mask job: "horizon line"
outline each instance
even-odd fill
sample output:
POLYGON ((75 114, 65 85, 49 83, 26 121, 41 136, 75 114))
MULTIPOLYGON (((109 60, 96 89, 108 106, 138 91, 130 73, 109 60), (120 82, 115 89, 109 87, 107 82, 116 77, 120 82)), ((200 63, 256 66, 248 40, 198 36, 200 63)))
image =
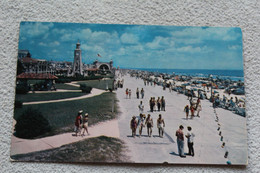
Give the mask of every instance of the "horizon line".
POLYGON ((156 69, 160 70, 158 69, 171 70, 229 70, 233 71, 237 70, 244 71, 244 69, 190 69, 176 68, 143 68, 129 67, 120 67, 120 69, 141 69, 139 70, 144 69, 144 70, 149 69, 156 69))

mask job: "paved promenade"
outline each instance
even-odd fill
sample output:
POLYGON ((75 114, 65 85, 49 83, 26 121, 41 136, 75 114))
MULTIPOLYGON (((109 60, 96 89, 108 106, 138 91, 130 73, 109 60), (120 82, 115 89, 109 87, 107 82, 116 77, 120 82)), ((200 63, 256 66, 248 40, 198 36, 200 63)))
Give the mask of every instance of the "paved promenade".
MULTIPOLYGON (((199 164, 227 164, 227 161, 231 161, 232 164, 246 164, 247 154, 247 143, 246 118, 242 117, 231 112, 220 108, 216 108, 216 113, 220 120, 216 123, 216 115, 211 103, 207 100, 201 100, 202 110, 200 114, 200 118, 196 117, 195 118, 186 120, 184 106, 188 104, 187 96, 173 92, 169 92, 169 89, 163 90, 161 86, 145 86, 142 80, 133 78, 129 76, 124 76, 124 88, 120 88, 116 91, 120 112, 119 119, 104 122, 88 128, 91 135, 83 137, 74 137, 71 132, 63 134, 34 140, 19 139, 12 135, 11 155, 26 153, 54 148, 70 143, 79 141, 86 138, 97 137, 103 135, 119 138, 125 142, 129 150, 128 154, 132 162, 141 163, 161 163, 165 162, 172 163, 199 164), (144 106, 144 114, 151 114, 154 122, 153 133, 151 138, 147 137, 147 128, 143 128, 143 136, 135 138, 131 137, 130 121, 133 115, 138 116, 139 112, 138 106, 141 100, 143 101, 144 106), (191 126, 195 135, 194 143, 195 157, 188 156, 185 158, 179 158, 178 153, 175 132, 178 128, 180 124, 185 127, 184 134, 187 134, 187 126, 191 126), (156 112, 151 113, 149 110, 149 100, 151 96, 156 98, 164 96, 166 101, 166 111, 156 112), (158 130, 156 126, 156 121, 160 113, 166 122, 164 138, 158 137, 158 130), (145 94, 144 99, 138 99, 135 94, 137 86, 140 90, 144 87, 145 94), (125 91, 126 87, 132 90, 132 99, 126 98, 125 91), (220 130, 223 137, 223 141, 221 141, 218 129, 220 123, 220 130), (223 158, 227 150, 229 154, 227 158, 223 158), (223 149, 221 146, 225 141, 225 146, 223 149)), ((92 94, 86 96, 101 94, 104 90, 97 90, 93 89, 92 94)), ((188 153, 187 140, 185 138, 184 153, 188 153)), ((54 102, 63 101, 67 99, 57 100, 54 102)), ((80 99, 78 97, 71 99, 80 99)))
POLYGON ((12 136, 11 151, 11 155, 28 153, 32 152, 45 150, 50 149, 57 148, 63 145, 68 144, 79 141, 89 138, 97 137, 103 135, 111 137, 118 138, 119 136, 118 125, 117 120, 112 120, 110 121, 102 122, 88 128, 90 135, 82 136, 84 137, 78 136, 74 136, 75 133, 66 133, 58 135, 31 140, 18 138, 13 135, 12 136), (117 130, 115 130, 109 127, 112 126, 117 130))
MULTIPOLYGON (((175 92, 171 92, 167 89, 163 90, 161 86, 145 86, 142 80, 133 78, 129 76, 124 76, 124 88, 120 88, 116 91, 119 102, 120 109, 122 113, 119 120, 120 138, 126 142, 131 152, 132 161, 139 163, 163 163, 161 162, 176 163, 205 164, 225 164, 229 160, 233 164, 244 164, 247 157, 247 147, 246 118, 242 117, 231 112, 220 108, 215 109, 218 117, 219 117, 219 122, 215 122, 215 114, 211 103, 207 100, 201 100, 202 110, 200 114, 200 118, 196 117, 195 118, 186 120, 184 111, 183 110, 185 105, 190 104, 186 96, 175 92), (154 121, 153 134, 151 138, 147 137, 147 128, 143 128, 143 136, 141 138, 137 137, 135 138, 131 137, 130 122, 133 115, 138 116, 139 114, 138 106, 141 100, 143 101, 145 111, 144 112, 146 115, 150 113, 154 121), (194 143, 195 157, 188 156, 185 158, 180 158, 178 155, 175 132, 178 128, 180 124, 185 127, 184 134, 187 134, 187 126, 191 126, 195 134, 194 143), (164 96, 166 101, 166 111, 156 112, 151 113, 149 110, 149 100, 151 96, 156 98, 164 96), (162 114, 166 124, 164 138, 159 138, 156 123, 159 114, 162 114), (144 99, 136 99, 136 88, 138 87, 139 91, 144 87, 145 94, 144 99), (132 90, 132 99, 126 99, 125 90, 127 88, 132 90), (218 128, 218 123, 221 125, 220 130, 224 139, 225 145, 224 149, 220 146, 224 143, 220 139, 218 128), (229 153, 228 158, 223 158, 227 150, 229 153)), ((185 138, 185 145, 184 149, 186 154, 188 152, 187 141, 185 138)))

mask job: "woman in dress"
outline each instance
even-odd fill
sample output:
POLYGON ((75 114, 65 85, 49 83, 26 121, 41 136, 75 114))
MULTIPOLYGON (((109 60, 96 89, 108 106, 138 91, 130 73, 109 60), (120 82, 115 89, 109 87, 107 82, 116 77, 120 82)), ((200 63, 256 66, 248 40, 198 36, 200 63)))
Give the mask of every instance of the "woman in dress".
POLYGON ((86 131, 89 136, 88 127, 88 113, 86 113, 83 119, 83 127, 82 125, 83 131, 82 136, 86 135, 84 134, 85 132, 86 131))
POLYGON ((145 114, 140 114, 139 123, 138 121, 139 131, 139 136, 140 138, 142 134, 142 130, 145 126, 145 117, 146 119, 145 114))

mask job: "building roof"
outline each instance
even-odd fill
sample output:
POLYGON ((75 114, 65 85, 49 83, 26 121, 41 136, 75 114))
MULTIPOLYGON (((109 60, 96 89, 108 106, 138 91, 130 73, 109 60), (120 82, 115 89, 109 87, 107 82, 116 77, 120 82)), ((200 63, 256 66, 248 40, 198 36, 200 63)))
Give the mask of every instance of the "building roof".
POLYGON ((37 60, 29 57, 25 57, 21 59, 20 59, 22 63, 36 63, 39 61, 37 60))
POLYGON ((58 79, 58 77, 49 73, 22 73, 16 77, 18 78, 16 79, 58 79))
POLYGON ((96 68, 91 68, 87 69, 87 71, 98 71, 98 69, 96 68))

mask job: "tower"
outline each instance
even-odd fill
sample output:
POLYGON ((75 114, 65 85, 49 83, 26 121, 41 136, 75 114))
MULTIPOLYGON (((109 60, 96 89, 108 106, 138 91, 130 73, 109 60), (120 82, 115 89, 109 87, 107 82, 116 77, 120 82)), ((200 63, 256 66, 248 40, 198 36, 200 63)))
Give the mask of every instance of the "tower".
POLYGON ((83 67, 81 53, 80 45, 79 40, 76 45, 76 49, 74 51, 74 60, 73 65, 72 76, 83 75, 83 67))

